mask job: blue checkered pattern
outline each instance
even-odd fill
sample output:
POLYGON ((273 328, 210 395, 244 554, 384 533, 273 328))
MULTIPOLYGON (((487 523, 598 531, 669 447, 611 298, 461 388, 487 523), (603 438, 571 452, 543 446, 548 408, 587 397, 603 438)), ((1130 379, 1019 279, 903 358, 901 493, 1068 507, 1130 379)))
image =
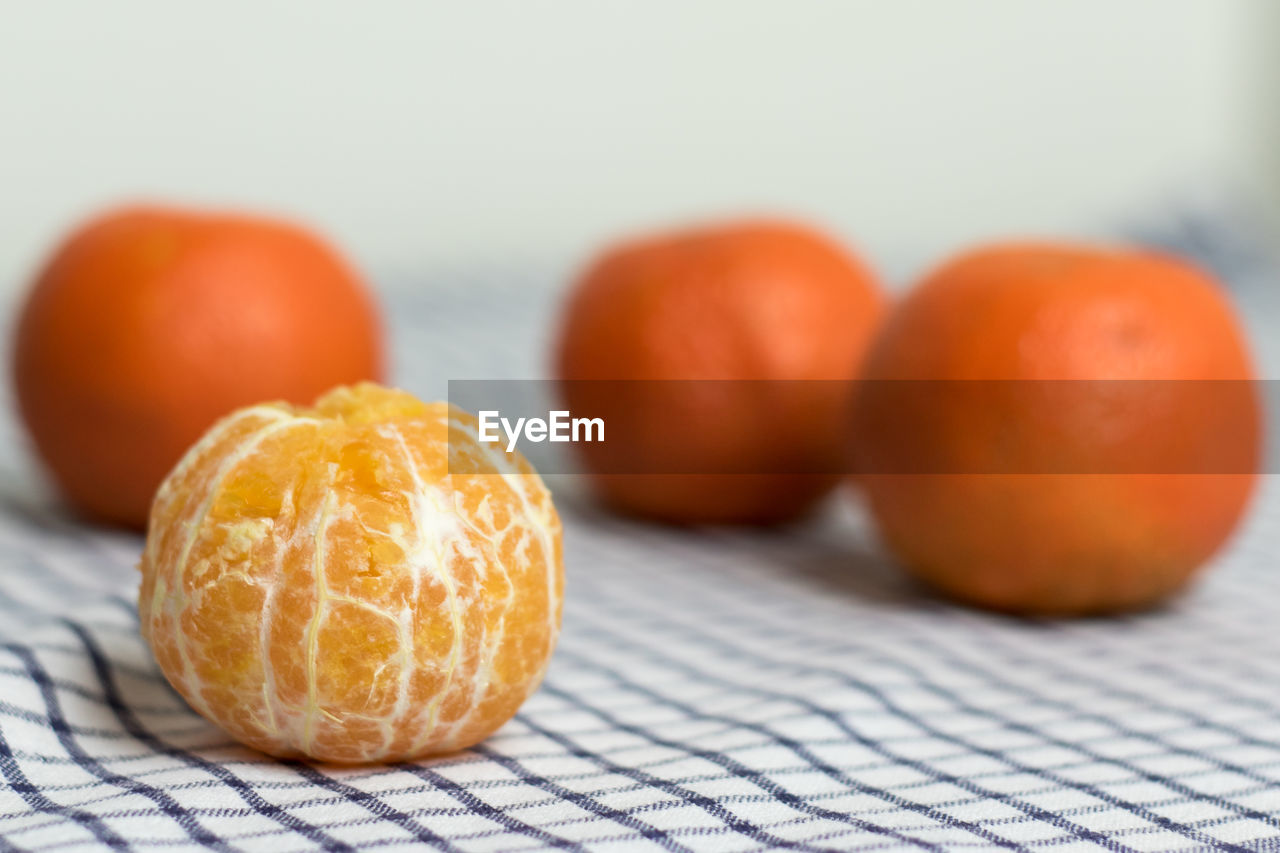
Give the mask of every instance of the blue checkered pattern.
MULTIPOLYGON (((598 514, 567 479, 553 483, 565 521, 568 592, 562 641, 544 687, 496 737, 464 754, 404 766, 346 769, 278 762, 240 747, 188 709, 164 683, 138 633, 134 607, 138 537, 80 526, 59 512, 22 449, 22 439, 9 418, 0 444, 0 851, 207 846, 231 851, 429 847, 464 851, 661 848, 675 851, 1102 848, 1115 851, 1280 849, 1280 493, 1268 482, 1245 531, 1194 591, 1163 611, 1111 620, 1037 623, 979 613, 938 601, 903 578, 884 559, 851 495, 835 500, 821 516, 784 532, 680 531, 633 524, 598 514)), ((546 325, 554 314, 550 277, 497 270, 390 289, 400 384, 428 396, 443 396, 445 378, 538 377, 546 325)), ((1205 258, 1235 282, 1270 366, 1267 311, 1276 289, 1264 270, 1219 253, 1205 258)))

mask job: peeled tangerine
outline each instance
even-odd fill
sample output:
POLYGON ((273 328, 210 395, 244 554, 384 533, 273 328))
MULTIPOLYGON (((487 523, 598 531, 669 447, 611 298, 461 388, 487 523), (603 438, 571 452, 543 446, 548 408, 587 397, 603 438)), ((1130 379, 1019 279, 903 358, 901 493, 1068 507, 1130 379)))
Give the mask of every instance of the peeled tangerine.
POLYGON ((246 744, 273 755, 349 763, 404 760, 461 749, 479 742, 504 724, 541 682, 558 635, 563 585, 561 526, 548 492, 527 460, 480 444, 472 415, 443 403, 424 403, 403 392, 365 384, 332 390, 308 410, 279 403, 244 408, 218 422, 185 456, 161 486, 152 508, 139 601, 141 627, 166 678, 197 711, 246 744))

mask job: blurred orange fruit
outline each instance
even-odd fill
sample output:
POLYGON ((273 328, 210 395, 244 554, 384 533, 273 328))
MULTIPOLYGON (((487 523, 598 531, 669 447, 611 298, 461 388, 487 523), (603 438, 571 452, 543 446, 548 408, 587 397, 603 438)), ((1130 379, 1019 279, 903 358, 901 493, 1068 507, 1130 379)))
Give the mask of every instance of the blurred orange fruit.
POLYGON ((566 307, 554 362, 566 404, 575 415, 604 416, 607 442, 577 445, 597 491, 609 505, 625 512, 676 523, 772 523, 800 516, 838 483, 847 445, 845 406, 866 345, 885 304, 875 279, 861 262, 824 235, 808 227, 785 222, 748 221, 680 231, 630 242, 603 253, 576 283, 566 307), (660 380, 656 383, 599 382, 589 380, 660 380))
POLYGON ((1143 607, 1174 593, 1218 549, 1239 521, 1256 479, 1260 441, 1260 404, 1243 332, 1222 289, 1202 272, 1178 260, 1143 252, 1017 243, 973 251, 941 267, 907 296, 887 322, 868 355, 852 438, 870 508, 888 545, 909 569, 954 597, 983 606, 1026 613, 1081 614, 1143 607))
POLYGON ((141 568, 140 625, 165 676, 192 707, 242 742, 272 755, 349 763, 404 760, 462 749, 487 737, 510 718, 543 678, 558 634, 563 586, 560 522, 543 482, 520 455, 490 451, 476 439, 476 419, 459 409, 368 384, 334 389, 308 410, 271 403, 245 408, 218 422, 186 455, 158 491, 141 568))
POLYGON ((382 331, 371 294, 341 258, 319 238, 293 225, 263 219, 152 207, 134 207, 112 211, 79 228, 58 249, 34 283, 18 318, 14 368, 18 405, 34 444, 69 502, 95 520, 143 526, 154 491, 170 467, 214 420, 238 407, 266 398, 305 402, 337 384, 382 377, 382 331))

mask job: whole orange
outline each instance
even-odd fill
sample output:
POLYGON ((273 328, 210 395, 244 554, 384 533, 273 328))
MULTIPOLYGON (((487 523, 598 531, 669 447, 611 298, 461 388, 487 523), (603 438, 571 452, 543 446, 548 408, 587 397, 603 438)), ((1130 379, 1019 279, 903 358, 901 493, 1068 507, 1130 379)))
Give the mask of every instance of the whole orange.
POLYGON ((869 269, 832 239, 809 227, 781 221, 745 221, 684 230, 635 240, 608 250, 589 267, 573 289, 564 312, 554 363, 566 403, 575 415, 605 415, 606 443, 578 445, 597 491, 609 505, 629 513, 677 523, 771 523, 801 515, 838 483, 848 445, 844 427, 849 388, 885 302, 869 269))
POLYGON ((163 674, 192 707, 242 742, 274 755, 350 763, 405 760, 469 747, 505 723, 542 680, 559 632, 563 583, 560 522, 547 490, 522 456, 494 451, 477 439, 475 417, 444 403, 424 404, 406 393, 366 383, 332 390, 309 408, 264 403, 239 410, 218 422, 183 458, 157 493, 141 565, 140 624, 163 674))
POLYGON ((887 322, 868 355, 852 436, 862 486, 885 541, 911 571, 958 599, 1001 610, 1047 614, 1097 613, 1151 605, 1181 588, 1236 527, 1254 486, 1260 451, 1260 401, 1244 336, 1225 293, 1209 276, 1180 260, 1136 251, 1017 243, 976 250, 940 267, 907 296, 887 322))
POLYGON ((70 504, 93 519, 135 526, 144 525, 155 488, 189 445, 222 414, 264 398, 306 402, 335 384, 381 378, 383 363, 380 321, 370 292, 340 256, 320 238, 292 224, 259 218, 156 207, 132 207, 109 212, 80 227, 59 247, 35 281, 18 317, 14 363, 18 405, 34 444, 70 504))

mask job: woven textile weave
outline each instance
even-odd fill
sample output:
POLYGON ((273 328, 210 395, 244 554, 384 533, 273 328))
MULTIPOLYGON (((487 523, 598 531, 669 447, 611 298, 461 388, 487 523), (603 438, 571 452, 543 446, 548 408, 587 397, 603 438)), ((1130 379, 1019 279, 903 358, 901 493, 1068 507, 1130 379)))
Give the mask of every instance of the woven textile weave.
MULTIPOLYGON (((164 683, 138 633, 134 605, 140 537, 82 526, 62 513, 38 478, 10 415, 0 442, 0 851, 211 847, 224 850, 397 849, 425 845, 448 850, 602 849, 623 850, 1027 849, 1194 850, 1280 849, 1280 491, 1267 481, 1244 531, 1193 591, 1162 611, 1109 621, 1031 622, 983 614, 938 601, 908 582, 880 555, 858 507, 842 494, 818 518, 782 532, 674 531, 604 517, 562 482, 568 591, 561 644, 544 687, 498 735, 465 754, 404 766, 346 769, 277 762, 238 746, 192 712, 164 683)), ((517 271, 388 290, 400 385, 425 396, 442 396, 447 378, 537 377, 553 305, 546 283, 517 271)), ((1264 364, 1274 367, 1274 283, 1266 272, 1206 253, 1203 259, 1231 279, 1246 306, 1264 364)))

